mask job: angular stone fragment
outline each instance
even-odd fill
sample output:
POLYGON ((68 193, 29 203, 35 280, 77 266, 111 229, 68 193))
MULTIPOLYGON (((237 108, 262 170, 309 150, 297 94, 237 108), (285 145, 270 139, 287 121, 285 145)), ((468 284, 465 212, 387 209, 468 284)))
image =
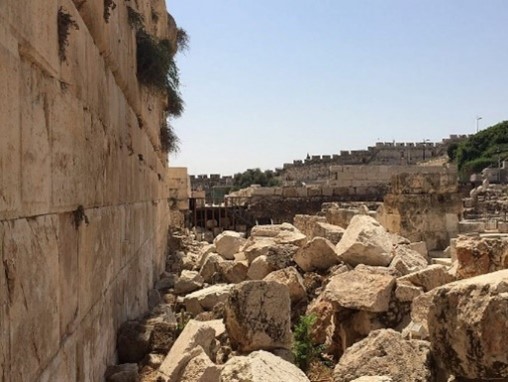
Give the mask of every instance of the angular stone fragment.
POLYGON ((263 280, 266 281, 274 281, 279 283, 288 287, 289 292, 292 304, 306 298, 306 292, 305 288, 303 284, 303 279, 295 267, 289 267, 283 269, 272 272, 266 276, 263 280))
POLYGON ((222 277, 226 282, 231 283, 239 283, 246 280, 247 276, 248 266, 247 261, 225 261, 220 263, 219 262, 219 267, 222 277))
POLYGON ((306 272, 317 270, 327 270, 332 266, 340 263, 340 259, 336 252, 334 245, 327 239, 320 237, 315 237, 297 251, 294 257, 294 261, 306 272))
POLYGON ((457 278, 462 279, 496 271, 504 269, 508 269, 508 238, 485 238, 460 236, 454 242, 454 250, 457 260, 457 267, 456 274, 457 278))
POLYGON ((199 353, 187 363, 180 379, 179 382, 220 382, 220 376, 221 368, 213 363, 208 356, 204 350, 199 346, 198 349, 199 353))
POLYGON ((334 370, 334 382, 348 382, 360 377, 381 375, 391 378, 393 382, 406 382, 410 381, 421 382, 432 382, 434 379, 431 371, 432 363, 429 342, 414 340, 404 340, 399 332, 389 329, 382 329, 371 332, 368 337, 354 344, 345 351, 334 370))
POLYGON ((426 268, 422 270, 415 272, 409 274, 405 276, 399 278, 398 281, 402 283, 411 283, 416 286, 423 288, 424 292, 429 291, 437 287, 451 282, 455 280, 455 278, 449 274, 446 266, 440 265, 431 265, 426 268))
POLYGON ((203 264, 199 272, 205 282, 209 283, 213 283, 217 277, 220 277, 220 264, 225 260, 221 256, 215 253, 208 253, 204 259, 203 264))
POLYGON ((405 245, 396 245, 393 250, 395 255, 393 259, 390 264, 391 268, 397 269, 401 275, 407 275, 407 274, 421 270, 425 268, 429 265, 427 258, 423 256, 418 252, 411 249, 405 245))
POLYGON ((247 356, 239 356, 231 358, 225 365, 221 373, 221 382, 309 382, 309 380, 301 370, 293 364, 286 361, 281 358, 276 356, 271 353, 262 350, 253 352, 247 356))
POLYGON ((202 287, 204 280, 202 276, 196 271, 183 270, 180 276, 177 280, 174 287, 174 293, 179 294, 183 294, 191 292, 196 290, 202 287))
POLYGON ((336 245, 342 238, 345 231, 345 229, 337 225, 330 224, 325 222, 317 222, 314 228, 313 233, 313 237, 322 237, 329 240, 332 244, 336 245))
POLYGON ((387 274, 375 273, 371 269, 360 268, 333 276, 323 292, 326 299, 339 305, 345 308, 375 312, 383 312, 388 310, 391 295, 395 285, 395 277, 387 274))
POLYGON ((467 279, 441 286, 434 292, 428 315, 428 324, 433 353, 439 362, 450 372, 455 376, 475 380, 508 378, 508 270, 504 270, 467 279))
POLYGON ((215 337, 223 331, 223 325, 221 321, 207 321, 203 322, 191 320, 187 323, 184 329, 167 355, 159 369, 160 376, 166 382, 179 382, 185 367, 191 359, 201 354, 204 349, 205 354, 210 354, 212 343, 215 337))
POLYGON ((240 233, 233 231, 225 231, 214 239, 214 244, 216 248, 217 253, 227 260, 233 260, 235 254, 239 252, 240 249, 244 244, 246 240, 240 233))
POLYGON ((225 302, 227 299, 234 284, 217 284, 189 294, 184 297, 183 302, 188 312, 194 315, 196 315, 203 311, 211 311, 215 305, 221 302, 225 302))
POLYGON ((258 238, 270 238, 278 244, 292 244, 298 246, 304 244, 306 240, 306 236, 300 232, 297 228, 292 225, 288 223, 284 223, 279 225, 259 225, 252 228, 251 233, 251 237, 255 239, 258 238))
POLYGON ((376 220, 366 215, 357 215, 352 218, 341 240, 336 247, 336 251, 342 261, 354 266, 359 264, 363 264, 377 266, 385 266, 389 265, 393 257, 392 251, 393 243, 393 238, 376 220))
POLYGON ((247 274, 248 279, 253 280, 261 280, 276 269, 268 262, 268 257, 264 255, 261 256, 256 257, 249 267, 247 274))
POLYGON ((292 340, 290 328, 290 298, 288 288, 284 285, 271 281, 246 281, 237 285, 232 289, 228 300, 225 306, 225 321, 227 330, 233 349, 243 352, 264 349, 268 350, 280 348, 290 349, 292 340))

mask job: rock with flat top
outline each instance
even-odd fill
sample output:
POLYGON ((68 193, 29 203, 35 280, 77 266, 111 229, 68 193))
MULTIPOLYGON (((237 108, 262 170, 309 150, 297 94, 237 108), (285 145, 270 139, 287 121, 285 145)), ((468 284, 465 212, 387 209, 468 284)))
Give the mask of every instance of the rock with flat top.
POLYGON ((372 312, 384 312, 388 310, 392 292, 395 286, 395 277, 388 274, 378 273, 370 269, 360 267, 351 271, 338 274, 332 277, 329 282, 324 291, 325 299, 345 308, 372 312))
POLYGON ((217 284, 189 294, 184 297, 183 302, 188 312, 194 315, 196 315, 204 311, 212 311, 217 304, 226 301, 234 284, 217 284))
POLYGON ((195 357, 190 360, 185 367, 179 382, 220 382, 221 367, 214 364, 210 359, 206 353, 201 346, 198 346, 198 351, 195 357))
POLYGON ((418 287, 422 288, 425 293, 435 288, 448 283, 455 281, 455 278, 448 273, 448 267, 441 265, 431 265, 417 272, 416 271, 399 278, 398 281, 402 283, 406 283, 408 282, 418 287))
POLYGON ((403 339, 400 333, 390 329, 381 329, 372 332, 364 339, 354 344, 345 351, 334 370, 333 382, 348 382, 360 377, 373 376, 381 376, 389 377, 394 382, 433 382, 431 353, 429 343, 425 341, 403 339))
POLYGON ((258 350, 270 350, 280 348, 290 349, 292 341, 290 326, 290 298, 289 291, 286 286, 273 281, 246 281, 234 286, 225 305, 225 322, 227 330, 233 349, 243 352, 258 350))
POLYGON ((393 237, 372 217, 365 215, 357 215, 353 217, 342 238, 336 247, 336 251, 341 260, 351 265, 355 266, 359 264, 363 264, 377 266, 388 266, 393 258, 392 247, 393 249, 393 237))
POLYGON ((314 228, 313 233, 313 237, 322 237, 327 239, 335 245, 341 240, 344 233, 345 229, 337 225, 330 224, 325 222, 317 222, 314 228))
POLYGON ((306 272, 318 270, 326 270, 335 265, 340 263, 340 259, 336 252, 335 247, 329 240, 322 237, 315 237, 297 251, 294 257, 294 261, 306 272))
POLYGON ((484 380, 508 378, 508 270, 503 270, 455 282, 439 287, 434 291, 428 314, 428 325, 433 354, 442 366, 456 377, 467 378, 471 380, 484 380))
POLYGON ((225 231, 220 234, 214 239, 214 243, 217 253, 227 260, 233 260, 235 254, 239 252, 241 247, 245 244, 246 239, 242 237, 240 233, 233 231, 225 231))
POLYGON ((211 354, 211 348, 215 337, 221 335, 224 331, 224 326, 221 320, 205 321, 203 322, 194 320, 190 320, 187 324, 167 355, 164 360, 158 371, 160 377, 165 382, 179 382, 186 366, 192 359, 202 354, 203 350, 207 355, 211 354))
POLYGON ((182 270, 180 277, 176 280, 174 288, 174 294, 184 294, 195 291, 203 286, 204 280, 202 276, 196 271, 182 270))
POLYGON ((272 239, 275 243, 280 244, 291 244, 299 246, 304 244, 306 240, 306 236, 300 232, 297 228, 287 222, 282 224, 272 225, 260 225, 253 227, 251 231, 251 235, 250 239, 267 238, 272 239))
POLYGON ((232 358, 225 364, 221 374, 220 382, 309 382, 309 380, 303 372, 296 366, 271 353, 262 350, 253 352, 247 356, 237 356, 232 358))
POLYGON ((303 284, 303 279, 295 267, 289 267, 283 269, 272 272, 265 277, 263 281, 274 281, 279 283, 288 287, 290 297, 292 304, 302 300, 306 298, 306 292, 305 288, 303 284))

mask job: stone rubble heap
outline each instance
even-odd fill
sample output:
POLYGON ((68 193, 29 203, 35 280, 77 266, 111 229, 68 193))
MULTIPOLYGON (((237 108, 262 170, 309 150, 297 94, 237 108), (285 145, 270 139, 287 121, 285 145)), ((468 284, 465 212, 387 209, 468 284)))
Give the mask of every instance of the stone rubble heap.
POLYGON ((196 382, 357 381, 408 382, 473 381, 508 380, 508 240, 501 238, 458 237, 444 253, 452 258, 429 259, 424 242, 415 243, 386 231, 369 213, 359 213, 349 219, 345 228, 332 224, 334 217, 296 216, 295 223, 254 227, 247 239, 235 232, 227 231, 216 237, 213 244, 194 241, 191 237, 174 235, 165 272, 150 293, 151 312, 144 317, 125 322, 118 332, 118 365, 109 367, 105 377, 108 382, 196 382), (321 352, 304 372, 295 365, 294 337, 295 326, 301 316, 313 316, 315 321, 310 331, 310 345, 321 352))

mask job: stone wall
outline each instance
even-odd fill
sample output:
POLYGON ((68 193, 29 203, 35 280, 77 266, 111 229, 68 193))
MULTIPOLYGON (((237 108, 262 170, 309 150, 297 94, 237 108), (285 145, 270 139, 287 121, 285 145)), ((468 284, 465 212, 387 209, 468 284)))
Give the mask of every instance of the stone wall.
POLYGON ((450 169, 450 171, 439 174, 403 174, 394 176, 389 193, 384 198, 384 202, 378 213, 378 219, 387 230, 396 233, 413 241, 425 241, 429 250, 443 250, 449 245, 450 239, 458 235, 458 225, 462 211, 462 200, 458 188, 458 177, 455 169, 450 169))
POLYGON ((122 321, 139 316, 147 307, 147 291, 164 268, 169 218, 167 159, 160 149, 159 130, 164 105, 161 99, 139 85, 136 76, 135 34, 128 22, 127 3, 144 15, 146 29, 153 34, 174 40, 176 28, 162 0, 115 1, 108 23, 104 17, 104 0, 5 0, 0 2, 0 195, 0 354, 0 381, 102 381, 106 365, 115 361, 115 332, 122 321), (69 14, 77 26, 70 26, 64 61, 60 60, 57 23, 59 10, 69 14))
POLYGON ((370 146, 365 150, 342 151, 337 155, 315 155, 303 160, 295 160, 291 163, 284 164, 282 169, 276 171, 278 176, 285 185, 294 185, 303 182, 308 184, 313 183, 322 183, 328 179, 333 177, 332 166, 356 166, 361 165, 378 166, 382 165, 387 166, 410 166, 429 159, 445 156, 449 145, 455 142, 459 142, 468 137, 465 135, 452 135, 448 138, 444 139, 440 142, 377 142, 374 146, 370 146))

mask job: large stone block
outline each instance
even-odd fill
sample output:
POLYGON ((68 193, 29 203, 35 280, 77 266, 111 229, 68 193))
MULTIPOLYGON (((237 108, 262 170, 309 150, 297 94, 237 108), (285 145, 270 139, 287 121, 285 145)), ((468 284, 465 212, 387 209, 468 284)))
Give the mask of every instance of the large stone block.
POLYGON ((334 382, 341 382, 351 381, 362 376, 376 376, 383 375, 391 378, 397 382, 412 381, 431 382, 435 380, 432 371, 432 360, 429 342, 414 340, 404 340, 399 332, 389 329, 382 329, 371 332, 368 337, 348 348, 334 369, 334 382))
POLYGON ((21 170, 21 138, 20 115, 20 61, 17 50, 17 42, 3 23, 0 21, 0 80, 2 84, 0 91, 0 202, 0 220, 16 217, 20 210, 21 170))
POLYGON ((470 380, 484 380, 508 378, 508 342, 505 337, 508 332, 508 270, 500 271, 459 281, 445 285, 437 289, 433 296, 428 315, 428 324, 433 354, 446 369, 456 376, 466 378, 470 380))
POLYGON ((79 280, 78 243, 78 230, 76 230, 74 216, 72 213, 58 215, 58 231, 59 235, 58 240, 59 288, 60 314, 60 334, 62 337, 67 336, 74 332, 78 323, 79 309, 79 280))
POLYGON ((289 349, 292 341, 290 327, 290 298, 289 291, 286 286, 273 281, 247 281, 239 284, 232 289, 228 300, 226 304, 225 315, 226 328, 231 341, 232 347, 242 352, 264 349, 269 350, 280 348, 289 349))
POLYGON ((59 69, 57 25, 58 0, 20 0, 7 2, 8 13, 7 17, 11 28, 14 30, 18 40, 21 54, 53 76, 57 76, 59 69))
POLYGON ((295 365, 282 359, 271 353, 262 350, 250 353, 248 356, 238 356, 230 358, 224 367, 221 373, 221 382, 228 382, 247 381, 254 382, 277 382, 281 381, 302 382, 308 382, 309 380, 305 374, 295 365))
POLYGON ((326 287, 324 293, 325 299, 333 302, 344 308, 374 312, 384 312, 388 310, 392 292, 395 287, 395 278, 389 274, 377 273, 367 267, 359 267, 351 271, 341 273, 332 277, 326 287))
POLYGON ((53 216, 46 216, 28 220, 21 219, 4 223, 3 258, 7 279, 9 294, 10 346, 10 357, 11 373, 10 380, 15 381, 35 380, 42 369, 57 352, 60 345, 58 280, 59 269, 58 260, 58 220, 53 216))
POLYGON ((21 137, 22 195, 23 211, 25 216, 29 216, 47 213, 49 209, 51 194, 51 146, 49 122, 47 118, 48 108, 52 94, 56 90, 50 87, 51 83, 44 76, 32 63, 22 60, 21 71, 21 84, 20 95, 21 111, 20 115, 21 121, 21 137))

